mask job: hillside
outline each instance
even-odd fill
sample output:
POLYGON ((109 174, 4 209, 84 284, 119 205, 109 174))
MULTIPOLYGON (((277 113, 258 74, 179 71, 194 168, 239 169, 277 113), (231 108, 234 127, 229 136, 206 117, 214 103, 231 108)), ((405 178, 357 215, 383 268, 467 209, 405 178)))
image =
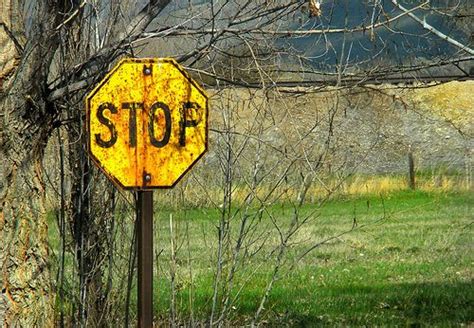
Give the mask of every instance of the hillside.
MULTIPOLYGON (((418 169, 437 169, 441 168, 470 172, 472 164, 474 111, 474 103, 472 99, 474 92, 474 81, 454 82, 420 88, 395 89, 387 85, 373 88, 338 92, 326 89, 313 93, 303 95, 268 93, 264 96, 261 92, 236 89, 223 91, 212 95, 211 120, 213 128, 223 130, 223 120, 231 120, 233 129, 242 135, 255 133, 268 144, 269 156, 281 156, 273 149, 284 149, 295 145, 311 147, 312 151, 320 151, 330 135, 330 156, 327 156, 325 166, 330 172, 331 168, 343 166, 345 169, 367 174, 404 172, 406 168, 406 158, 409 148, 413 152, 418 169), (298 138, 309 132, 309 136, 303 144, 298 138), (253 126, 257 119, 261 125, 258 130, 253 126), (327 120, 333 116, 334 119, 330 127, 327 120)), ((206 161, 213 161, 214 151, 212 147, 206 161)))

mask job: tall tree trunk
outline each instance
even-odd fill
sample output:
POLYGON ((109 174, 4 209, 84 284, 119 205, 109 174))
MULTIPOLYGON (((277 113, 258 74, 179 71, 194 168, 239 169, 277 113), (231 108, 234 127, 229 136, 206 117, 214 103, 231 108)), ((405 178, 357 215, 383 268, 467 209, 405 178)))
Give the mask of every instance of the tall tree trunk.
MULTIPOLYGON (((4 172, 7 176, 2 177, 2 192, 0 210, 0 263, 2 279, 2 295, 0 303, 0 317, 2 321, 0 325, 8 327, 17 325, 23 327, 48 326, 52 325, 52 303, 54 294, 50 282, 48 262, 48 248, 46 215, 44 207, 44 184, 42 178, 41 160, 42 152, 31 157, 28 150, 21 146, 11 150, 17 159, 8 158, 4 166, 4 172)), ((36 135, 31 137, 36 139, 36 135)))
POLYGON ((0 147, 1 151, 0 188, 0 265, 2 280, 0 306, 1 326, 15 326, 27 327, 42 326, 51 326, 53 321, 52 305, 54 298, 54 292, 51 286, 48 258, 47 221, 44 203, 45 193, 42 164, 45 146, 55 121, 56 111, 53 105, 45 101, 47 92, 46 84, 50 65, 58 44, 57 39, 52 32, 57 20, 53 14, 57 9, 52 1, 46 1, 36 5, 34 14, 31 21, 32 26, 28 39, 24 47, 20 44, 20 39, 15 36, 16 31, 22 30, 21 24, 16 18, 24 7, 18 0, 0 0, 0 9, 3 29, 0 33, 0 44, 8 46, 0 58, 0 64, 2 81, 0 92, 0 147))

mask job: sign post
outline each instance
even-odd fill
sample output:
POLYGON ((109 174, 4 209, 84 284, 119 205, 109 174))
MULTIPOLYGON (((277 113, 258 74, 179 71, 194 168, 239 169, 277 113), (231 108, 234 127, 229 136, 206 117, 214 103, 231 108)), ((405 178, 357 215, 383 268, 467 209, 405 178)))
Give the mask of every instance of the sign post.
POLYGON ((138 320, 138 327, 152 327, 153 323, 153 191, 138 191, 136 208, 137 206, 138 234, 138 320))
POLYGON ((159 59, 144 59, 126 58, 119 62, 91 92, 86 99, 86 126, 88 134, 88 152, 93 161, 119 188, 137 192, 136 206, 138 229, 138 327, 153 327, 153 189, 174 187, 177 183, 206 152, 208 144, 208 98, 204 91, 185 71, 175 60, 169 58, 159 59))

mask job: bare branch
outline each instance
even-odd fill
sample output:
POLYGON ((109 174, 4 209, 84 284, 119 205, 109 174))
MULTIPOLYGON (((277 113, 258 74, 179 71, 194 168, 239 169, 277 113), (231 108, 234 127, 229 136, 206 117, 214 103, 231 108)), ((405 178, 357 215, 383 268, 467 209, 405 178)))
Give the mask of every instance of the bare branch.
POLYGON ((397 0, 392 0, 392 3, 405 13, 409 15, 410 17, 423 26, 423 28, 443 39, 460 49, 470 54, 470 55, 474 55, 474 49, 471 49, 467 44, 463 44, 456 40, 443 33, 439 30, 435 28, 431 25, 424 19, 423 20, 419 18, 413 13, 400 4, 399 4, 397 0))

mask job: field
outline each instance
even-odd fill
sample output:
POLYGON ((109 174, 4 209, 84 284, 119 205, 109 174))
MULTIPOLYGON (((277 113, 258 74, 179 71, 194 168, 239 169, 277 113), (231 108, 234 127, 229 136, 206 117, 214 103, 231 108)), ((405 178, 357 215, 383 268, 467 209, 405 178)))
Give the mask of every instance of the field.
MULTIPOLYGON (((468 192, 425 192, 398 191, 384 196, 367 195, 333 199, 317 211, 317 219, 301 231, 297 241, 289 250, 287 270, 275 283, 265 307, 263 322, 270 326, 283 325, 311 327, 340 325, 359 326, 369 325, 448 326, 471 325, 474 321, 474 291, 472 270, 474 262, 472 232, 473 194, 468 192), (307 246, 307 240, 322 240, 351 228, 357 222, 354 231, 331 240, 295 263, 296 254, 307 246)), ((157 211, 155 225, 157 232, 155 246, 158 257, 157 279, 155 283, 155 314, 165 322, 172 314, 178 322, 197 323, 205 321, 210 312, 214 274, 213 262, 215 254, 208 252, 214 248, 218 211, 198 209, 174 212, 165 209, 157 211), (170 240, 179 245, 171 255, 170 240), (170 225, 170 213, 174 223, 170 225), (170 292, 173 285, 175 293, 170 292), (170 226, 173 230, 171 239, 170 226)), ((256 310, 273 267, 272 261, 264 262, 264 256, 254 256, 239 270, 235 285, 240 294, 232 299, 231 325, 248 325, 256 310)), ((284 217, 290 214, 286 206, 275 205, 274 212, 284 217)), ((314 205, 308 204, 301 211, 314 212, 314 205)))
MULTIPOLYGON (((473 212, 471 139, 467 137, 471 128, 472 108, 468 90, 449 110, 438 112, 431 108, 445 108, 440 92, 418 94, 413 112, 387 94, 375 97, 370 94, 334 96, 327 92, 293 98, 267 97, 244 90, 227 90, 214 98, 209 152, 175 188, 154 192, 155 219, 154 304, 155 322, 161 326, 209 326, 210 322, 227 326, 250 326, 255 323, 270 326, 472 326, 474 322, 473 254, 473 212), (417 192, 407 189, 407 154, 414 157, 417 192)), ((135 218, 132 193, 118 191, 114 193, 116 208, 105 214, 103 195, 113 194, 110 190, 98 185, 88 191, 94 201, 86 211, 91 211, 92 236, 83 228, 89 244, 84 246, 99 256, 86 256, 89 262, 73 257, 81 254, 81 235, 73 235, 71 222, 60 240, 56 222, 60 205, 56 196, 50 199, 50 242, 59 291, 56 304, 69 322, 74 322, 87 300, 82 292, 88 275, 95 275, 99 284, 89 287, 90 309, 103 308, 109 326, 123 325, 124 317, 132 327, 136 320, 136 275, 130 279, 132 237, 135 218), (94 291, 100 300, 105 290, 105 304, 94 301, 94 291), (86 274, 81 262, 97 269, 86 274), (64 248, 64 269, 58 268, 64 248)))

